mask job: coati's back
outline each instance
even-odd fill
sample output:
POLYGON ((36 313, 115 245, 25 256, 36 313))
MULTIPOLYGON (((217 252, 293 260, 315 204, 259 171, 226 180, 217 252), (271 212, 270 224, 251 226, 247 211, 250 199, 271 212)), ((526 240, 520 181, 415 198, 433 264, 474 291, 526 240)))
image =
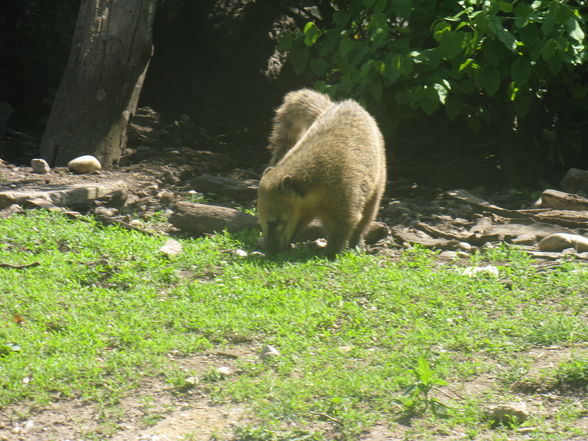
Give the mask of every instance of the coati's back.
POLYGON ((289 173, 294 171, 302 179, 312 179, 314 184, 335 179, 339 182, 351 179, 360 181, 371 180, 375 171, 379 174, 386 169, 384 141, 377 124, 371 115, 361 106, 353 100, 347 100, 335 104, 318 117, 301 138, 282 160, 284 167, 289 173))
POLYGON ((310 89, 301 89, 289 93, 285 96, 282 104, 276 111, 273 121, 272 132, 270 136, 268 149, 273 153, 270 161, 270 165, 275 165, 296 143, 299 140, 320 114, 334 104, 328 96, 310 89))

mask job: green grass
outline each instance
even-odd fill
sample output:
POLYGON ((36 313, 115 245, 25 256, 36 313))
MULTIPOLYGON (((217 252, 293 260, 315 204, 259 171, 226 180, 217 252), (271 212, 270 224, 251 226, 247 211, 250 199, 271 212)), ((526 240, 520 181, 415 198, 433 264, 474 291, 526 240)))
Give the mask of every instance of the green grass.
MULTIPOLYGON (((204 386, 214 399, 246 402, 264 429, 242 428, 236 438, 250 441, 323 438, 355 439, 374 422, 434 421, 434 427, 458 427, 470 434, 494 429, 494 440, 510 438, 484 421, 481 399, 451 400, 441 393, 485 373, 510 372, 493 392, 493 399, 510 396, 509 386, 520 379, 513 372, 519 352, 542 346, 576 347, 587 343, 588 269, 572 260, 549 272, 537 272, 526 255, 506 246, 472 258, 471 265, 497 264, 500 275, 469 277, 453 266, 438 264, 433 253, 420 249, 408 250, 399 261, 349 251, 334 262, 316 257, 305 248, 272 260, 259 255, 241 259, 227 251, 238 247, 252 252, 258 233, 183 240, 184 252, 170 261, 157 251, 166 239, 97 224, 90 218, 76 222, 57 214, 38 211, 0 221, 0 263, 40 265, 24 269, 0 268, 0 407, 28 399, 42 404, 60 398, 75 397, 111 406, 141 382, 141 376, 162 376, 181 393, 186 386, 178 369, 169 365, 168 353, 189 354, 246 343, 255 347, 271 343, 283 355, 270 361, 241 361, 238 376, 209 378, 204 386), (282 432, 289 423, 309 432, 282 432), (328 424, 329 436, 320 432, 328 424)), ((586 388, 586 356, 579 355, 555 373, 558 382, 586 388)), ((569 423, 588 410, 584 394, 583 404, 561 415, 550 439, 566 439, 573 429, 569 423)), ((542 418, 533 421, 539 433, 557 423, 542 418)))

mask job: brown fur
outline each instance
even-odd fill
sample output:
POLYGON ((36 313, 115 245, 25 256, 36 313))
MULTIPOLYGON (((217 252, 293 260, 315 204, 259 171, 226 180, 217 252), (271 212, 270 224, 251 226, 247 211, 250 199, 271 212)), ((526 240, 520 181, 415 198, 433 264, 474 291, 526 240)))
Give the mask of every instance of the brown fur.
POLYGON ((352 247, 361 244, 366 229, 377 214, 386 182, 386 163, 383 137, 374 119, 356 101, 348 100, 333 105, 318 116, 301 138, 275 166, 267 169, 261 179, 258 192, 258 214, 268 252, 283 250, 288 246, 293 236, 315 218, 320 219, 327 234, 328 245, 326 252, 331 257, 342 251, 348 243, 352 247))
POLYGON ((269 145, 268 149, 273 153, 270 162, 270 166, 276 165, 284 156, 296 143, 321 113, 334 104, 328 96, 310 89, 300 89, 286 94, 282 104, 276 111, 273 121, 273 125, 272 132, 269 139, 269 145))

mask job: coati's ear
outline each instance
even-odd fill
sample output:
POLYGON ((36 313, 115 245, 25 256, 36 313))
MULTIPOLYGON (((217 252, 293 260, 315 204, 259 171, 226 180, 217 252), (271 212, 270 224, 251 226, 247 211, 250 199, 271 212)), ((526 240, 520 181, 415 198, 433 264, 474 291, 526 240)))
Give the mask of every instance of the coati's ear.
POLYGON ((266 173, 275 168, 273 167, 267 167, 263 172, 261 177, 263 178, 263 175, 264 177, 266 173))
POLYGON ((295 180, 291 175, 285 175, 280 183, 280 191, 293 193, 300 197, 304 197, 306 193, 305 189, 303 187, 300 182, 295 180))

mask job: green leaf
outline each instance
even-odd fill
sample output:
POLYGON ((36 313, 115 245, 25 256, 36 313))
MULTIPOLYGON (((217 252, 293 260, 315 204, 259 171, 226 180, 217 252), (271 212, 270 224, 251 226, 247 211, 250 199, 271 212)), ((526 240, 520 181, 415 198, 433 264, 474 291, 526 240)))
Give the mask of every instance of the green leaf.
POLYGON ((552 31, 554 27, 555 23, 555 19, 551 16, 546 16, 543 20, 541 24, 541 30, 544 35, 548 36, 552 31))
POLYGON ((502 12, 508 13, 513 12, 513 6, 511 2, 505 1, 499 1, 498 4, 499 10, 502 12))
POLYGON ((527 58, 519 58, 512 63, 511 68, 511 75, 512 79, 517 85, 521 86, 526 84, 530 76, 531 70, 531 65, 527 58))
POLYGON ((321 36, 322 32, 314 22, 308 22, 305 26, 303 31, 304 33, 304 42, 306 46, 311 46, 316 43, 319 37, 321 36))
POLYGON ((412 0, 393 0, 390 5, 392 12, 401 18, 409 18, 412 10, 412 0))
POLYGON ((401 74, 399 66, 399 62, 398 58, 401 56, 397 55, 390 55, 387 57, 387 61, 385 65, 384 75, 387 80, 392 84, 401 74))
POLYGON ((306 67, 309 56, 309 49, 304 43, 302 39, 299 39, 294 42, 293 46, 288 55, 288 59, 295 73, 300 74, 306 67))
POLYGON ((342 58, 346 58, 349 53, 353 48, 355 46, 355 42, 351 39, 347 38, 343 39, 342 38, 339 48, 339 52, 342 58))
POLYGON ((514 103, 514 108, 515 112, 519 118, 523 118, 527 115, 529 110, 532 103, 532 96, 528 93, 519 93, 514 103))
POLYGON ((469 67, 475 70, 479 68, 479 65, 473 61, 475 60, 471 58, 468 58, 467 60, 460 65, 458 71, 460 72, 464 70, 469 67))
POLYGON ((515 19, 514 23, 517 28, 521 28, 526 26, 529 23, 530 19, 534 13, 532 8, 527 4, 522 2, 518 2, 514 9, 515 19))
POLYGON ((502 22, 498 16, 492 15, 487 15, 485 18, 485 22, 490 32, 494 34, 508 49, 514 52, 517 47, 517 43, 516 39, 512 33, 507 30, 503 27, 502 22))
POLYGON ((555 53, 559 51, 559 44, 553 39, 549 39, 543 46, 541 53, 541 55, 544 61, 548 62, 552 59, 555 54, 555 53))
POLYGON ((318 46, 318 53, 320 57, 324 57, 329 54, 333 52, 339 43, 340 37, 337 31, 329 30, 324 33, 318 46))
POLYGON ((369 90, 371 94, 375 99, 375 100, 379 102, 382 100, 383 92, 383 88, 382 83, 379 78, 375 78, 370 81, 370 88, 369 90))
POLYGON ((387 5, 387 0, 377 0, 374 7, 374 12, 377 14, 382 13, 385 9, 387 5))
POLYGON ((445 106, 445 111, 447 115, 450 120, 455 120, 462 112, 464 105, 463 98, 459 95, 454 94, 450 94, 447 99, 445 106))
POLYGON ((311 59, 310 62, 310 69, 313 74, 320 77, 325 75, 327 67, 327 64, 325 60, 321 58, 316 58, 318 59, 311 59))
POLYGON ((451 30, 451 26, 446 21, 440 20, 434 25, 433 30, 433 36, 436 41, 439 42, 442 36, 445 32, 450 32, 451 30))
POLYGON ((579 22, 575 17, 572 17, 567 20, 565 24, 566 30, 568 31, 568 35, 573 39, 577 41, 578 43, 583 44, 584 42, 585 35, 579 22))
POLYGON ((348 24, 351 19, 351 15, 348 11, 344 10, 340 10, 342 11, 338 11, 333 14, 333 20, 335 24, 338 28, 346 28, 348 24))
POLYGON ((433 89, 436 91, 439 102, 445 105, 446 104, 446 100, 450 89, 450 84, 446 81, 448 80, 444 80, 440 83, 437 83, 433 84, 433 89))
POLYGON ((495 38, 490 38, 486 39, 482 48, 482 53, 485 59, 489 64, 493 65, 497 65, 501 64, 502 59, 506 56, 512 57, 512 55, 505 49, 503 44, 495 38))
POLYGON ((462 32, 455 32, 447 31, 442 34, 440 38, 439 45, 440 50, 443 55, 445 59, 453 59, 462 51, 463 45, 465 38, 465 34, 462 32))
POLYGON ((487 68, 482 70, 479 74, 478 78, 480 87, 490 96, 493 96, 497 91, 499 87, 500 83, 500 75, 499 71, 495 68, 487 68))

